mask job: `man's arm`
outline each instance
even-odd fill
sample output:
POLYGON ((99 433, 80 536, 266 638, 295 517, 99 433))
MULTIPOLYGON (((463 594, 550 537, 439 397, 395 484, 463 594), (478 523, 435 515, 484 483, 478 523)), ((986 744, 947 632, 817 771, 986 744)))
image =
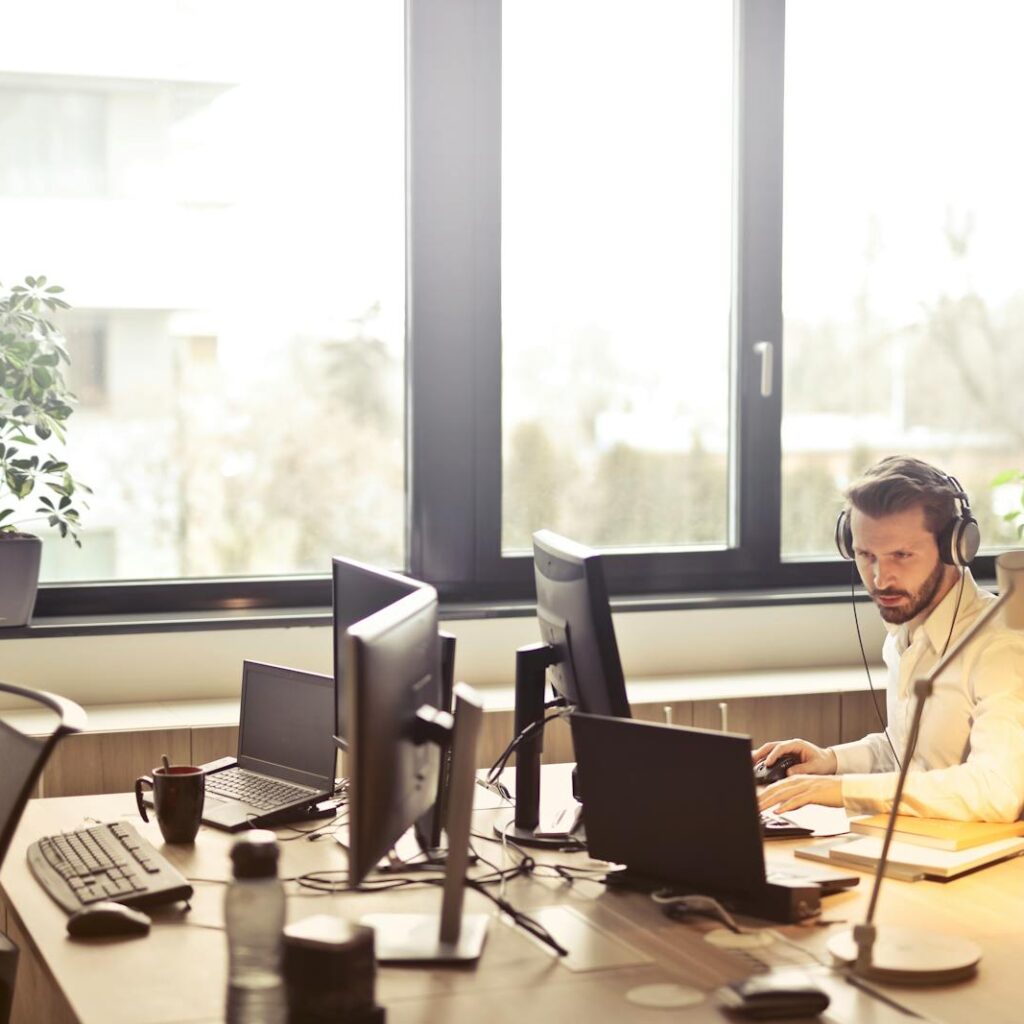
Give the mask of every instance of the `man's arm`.
MULTIPOLYGON (((900 808, 900 813, 957 820, 1008 821, 1017 820, 1024 805, 1024 638, 1006 632, 991 641, 963 667, 968 674, 966 699, 971 700, 972 721, 966 760, 961 764, 925 771, 911 771, 906 780, 900 808)), ((848 774, 839 779, 806 780, 807 785, 798 787, 792 777, 765 789, 760 798, 761 807, 777 806, 781 812, 812 802, 843 806, 851 813, 884 813, 891 808, 898 775, 894 770, 864 774, 848 774)), ((843 748, 859 747, 861 742, 835 748, 840 768, 852 762, 842 755, 843 748)), ((884 736, 876 734, 884 745, 884 736)))

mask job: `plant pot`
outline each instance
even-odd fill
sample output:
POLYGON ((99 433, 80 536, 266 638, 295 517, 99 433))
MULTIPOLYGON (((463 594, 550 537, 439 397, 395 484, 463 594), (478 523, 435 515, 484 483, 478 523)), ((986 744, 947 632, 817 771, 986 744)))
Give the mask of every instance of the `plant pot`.
POLYGON ((22 534, 0 534, 0 628, 24 626, 30 621, 35 602, 39 576, 42 542, 38 537, 22 534))

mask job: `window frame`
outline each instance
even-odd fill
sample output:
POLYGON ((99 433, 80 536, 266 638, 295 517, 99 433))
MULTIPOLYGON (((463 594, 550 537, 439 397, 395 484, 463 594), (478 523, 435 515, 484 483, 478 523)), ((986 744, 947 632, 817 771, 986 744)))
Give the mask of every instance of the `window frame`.
MULTIPOLYGON (((501 0, 405 0, 406 105, 406 318, 406 572, 435 584, 443 600, 476 603, 530 599, 533 595, 531 558, 501 556, 501 325, 500 321, 501 55, 501 0)), ((731 353, 730 545, 719 549, 608 552, 605 563, 610 591, 624 596, 847 587, 851 569, 840 560, 780 559, 781 476, 783 112, 785 0, 735 0, 735 136, 734 271, 731 353), (771 395, 761 395, 761 364, 754 345, 768 340, 774 349, 771 395)), ((37 617, 314 608, 331 605, 330 577, 324 576, 155 580, 40 585, 37 617)), ((982 577, 993 574, 992 557, 979 558, 975 570, 982 577)))

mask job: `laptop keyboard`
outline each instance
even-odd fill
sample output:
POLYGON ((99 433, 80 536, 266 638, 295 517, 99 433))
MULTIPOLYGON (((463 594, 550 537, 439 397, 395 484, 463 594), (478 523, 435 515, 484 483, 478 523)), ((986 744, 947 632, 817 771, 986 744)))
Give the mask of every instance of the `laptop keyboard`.
POLYGON ((241 802, 262 810, 269 810, 315 796, 315 790, 255 774, 237 766, 206 776, 206 791, 216 796, 241 802))

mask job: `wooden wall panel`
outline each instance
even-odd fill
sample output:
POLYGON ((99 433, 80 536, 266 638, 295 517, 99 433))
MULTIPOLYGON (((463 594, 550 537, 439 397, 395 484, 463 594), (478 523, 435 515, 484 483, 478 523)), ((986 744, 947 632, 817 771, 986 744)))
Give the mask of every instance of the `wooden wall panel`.
MULTIPOLYGON (((840 702, 838 694, 809 694, 809 695, 732 699, 726 700, 727 708, 728 731, 750 734, 754 749, 769 740, 780 740, 798 737, 820 745, 828 745, 838 742, 840 733, 840 702)), ((718 701, 699 701, 694 703, 693 725, 700 728, 717 729, 721 728, 721 713, 718 701)))
POLYGON ((861 691, 842 693, 841 698, 840 742, 850 742, 859 739, 869 733, 879 732, 886 717, 886 699, 884 691, 877 691, 875 695, 878 709, 877 713, 870 692, 861 691))
POLYGON ((213 726, 209 727, 199 727, 191 729, 191 763, 198 766, 225 756, 236 756, 238 746, 238 726, 213 726))
POLYGON ((160 729, 127 732, 83 733, 67 737, 56 747, 44 772, 42 783, 43 795, 49 797, 118 792, 133 790, 135 779, 161 763, 161 755, 166 754, 174 764, 191 764, 191 749, 190 732, 186 729, 160 729))

